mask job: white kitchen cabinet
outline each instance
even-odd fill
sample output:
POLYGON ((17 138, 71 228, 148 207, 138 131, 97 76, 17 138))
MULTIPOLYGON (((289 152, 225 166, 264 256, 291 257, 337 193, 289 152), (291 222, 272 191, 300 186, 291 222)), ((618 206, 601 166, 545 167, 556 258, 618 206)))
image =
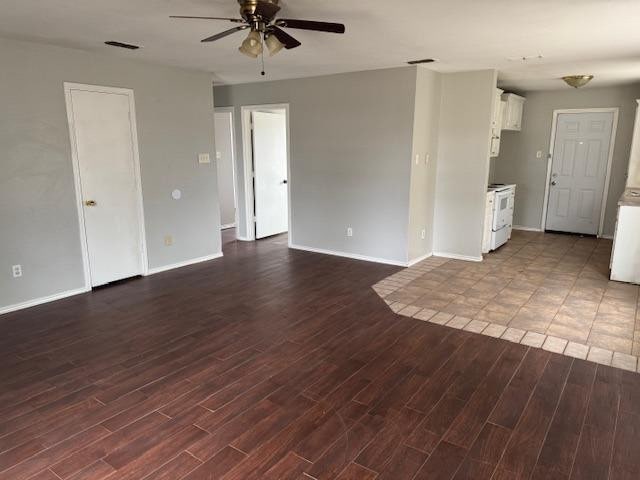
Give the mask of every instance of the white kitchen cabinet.
POLYGON ((633 189, 627 189, 620 200, 611 261, 611 280, 640 284, 640 191, 633 189))
POLYGON ((521 129, 524 104, 525 98, 512 93, 502 94, 501 99, 506 102, 502 123, 502 130, 520 131, 521 129))
POLYGON ((503 107, 501 98, 503 93, 502 89, 496 89, 494 97, 493 115, 492 119, 491 128, 490 151, 490 157, 496 157, 499 155, 501 138, 503 107))

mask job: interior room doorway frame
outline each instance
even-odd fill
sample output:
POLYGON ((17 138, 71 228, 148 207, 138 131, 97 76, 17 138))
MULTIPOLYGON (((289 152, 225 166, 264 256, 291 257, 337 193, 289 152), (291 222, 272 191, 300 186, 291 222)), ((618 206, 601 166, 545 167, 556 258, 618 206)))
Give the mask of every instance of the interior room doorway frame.
POLYGON ((64 82, 64 91, 70 140, 76 204, 79 222, 79 230, 84 276, 84 291, 92 290, 90 265, 89 263, 88 242, 85 227, 84 209, 82 205, 81 184, 79 158, 77 146, 75 122, 73 116, 73 106, 71 94, 72 90, 79 90, 100 93, 127 95, 129 103, 130 121, 133 149, 134 176, 135 176, 138 224, 141 243, 142 275, 145 276, 149 274, 149 267, 145 226, 144 219, 144 210, 142 190, 140 164, 134 91, 128 88, 112 87, 68 82, 64 82))
MULTIPOLYGON (((239 216, 238 209, 239 205, 238 200, 238 182, 236 158, 236 144, 235 121, 235 107, 214 107, 214 124, 215 122, 215 113, 230 113, 231 147, 232 172, 233 180, 233 186, 235 209, 234 218, 236 233, 236 237, 238 236, 239 216)), ((222 225, 220 229, 229 228, 228 226, 222 225)), ((216 154, 218 148, 216 144, 216 154)), ((216 157, 216 162, 220 161, 216 157)), ((215 131, 214 133, 214 140, 215 138, 215 131)))
POLYGON ((605 107, 603 108, 557 109, 553 111, 553 116, 551 129, 550 142, 545 182, 545 189, 541 222, 541 232, 545 231, 550 190, 551 172, 552 168, 558 117, 562 114, 597 113, 613 113, 613 121, 607 163, 601 207, 597 237, 603 237, 604 221, 608 198, 613 156, 617 131, 619 112, 619 107, 605 107))
POLYGON ((253 172, 253 153, 251 123, 251 113, 255 111, 276 110, 285 110, 286 128, 287 176, 288 227, 288 246, 291 247, 293 243, 292 228, 292 220, 291 187, 292 183, 290 157, 290 112, 288 103, 281 104, 246 105, 240 107, 241 113, 243 163, 244 193, 245 206, 244 210, 245 218, 246 237, 238 237, 239 239, 247 241, 255 241, 255 220, 254 197, 253 172))

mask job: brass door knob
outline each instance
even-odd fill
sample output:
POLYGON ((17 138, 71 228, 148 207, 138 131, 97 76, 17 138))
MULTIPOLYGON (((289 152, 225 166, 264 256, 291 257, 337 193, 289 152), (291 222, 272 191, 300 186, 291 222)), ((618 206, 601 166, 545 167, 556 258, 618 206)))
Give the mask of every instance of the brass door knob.
POLYGON ((85 206, 92 207, 97 205, 97 202, 93 200, 88 200, 84 202, 85 206))

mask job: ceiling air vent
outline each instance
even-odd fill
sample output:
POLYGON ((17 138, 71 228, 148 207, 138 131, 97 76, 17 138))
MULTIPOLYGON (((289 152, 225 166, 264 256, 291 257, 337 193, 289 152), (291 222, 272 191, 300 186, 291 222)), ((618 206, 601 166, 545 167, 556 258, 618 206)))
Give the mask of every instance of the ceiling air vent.
POLYGON ((105 44, 110 46, 122 48, 132 50, 136 50, 140 48, 139 46, 120 42, 114 41, 106 41, 105 44))
POLYGON ((415 65, 419 64, 432 63, 436 61, 437 60, 433 59, 429 58, 429 59, 416 60, 408 61, 407 63, 410 65, 415 65))

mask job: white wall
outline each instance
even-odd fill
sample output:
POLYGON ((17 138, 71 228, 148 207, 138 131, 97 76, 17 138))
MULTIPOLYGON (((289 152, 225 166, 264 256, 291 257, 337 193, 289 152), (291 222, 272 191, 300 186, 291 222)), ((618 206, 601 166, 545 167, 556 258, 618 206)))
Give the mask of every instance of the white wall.
POLYGON ((442 98, 441 102, 436 181, 434 228, 434 253, 479 260, 482 256, 482 239, 486 193, 489 171, 489 144, 493 103, 497 77, 495 70, 442 74, 442 98))
MULTIPOLYGON (((413 121, 416 84, 416 67, 399 68, 292 80, 215 87, 216 107, 234 106, 236 114, 237 163, 239 211, 244 212, 244 174, 241 142, 240 107, 248 105, 279 104, 290 104, 290 177, 292 221, 290 232, 294 245, 367 257, 395 263, 405 263, 407 259, 407 230, 409 210, 409 184, 413 136, 413 121), (353 228, 354 236, 349 239, 345 234, 348 226, 353 228)), ((246 236, 244 216, 240 220, 240 236, 246 236)))
POLYGON ((606 202, 604 229, 604 235, 613 235, 617 210, 617 202, 625 187, 636 106, 636 99, 640 97, 640 84, 615 87, 574 89, 567 87, 554 91, 522 92, 526 98, 521 132, 511 132, 503 131, 500 156, 494 161, 492 177, 496 182, 517 184, 514 217, 514 224, 531 228, 540 228, 546 183, 547 155, 549 148, 553 111, 557 109, 568 109, 598 107, 619 107, 618 127, 613 156, 608 198, 606 202), (543 151, 542 159, 536 158, 536 151, 543 151))
POLYGON ((431 254, 433 250, 433 226, 437 159, 438 155, 438 141, 441 94, 441 75, 423 67, 418 67, 416 74, 416 89, 413 134, 410 188, 410 204, 408 234, 408 257, 409 261, 431 254), (421 235, 424 228, 425 238, 421 235))
POLYGON ((63 83, 72 82, 130 88, 135 92, 148 255, 151 269, 218 253, 220 249, 220 237, 215 164, 198 165, 197 153, 214 153, 211 78, 209 74, 153 66, 75 50, 3 39, 0 44, 0 169, 0 309, 35 299, 81 288, 84 283, 79 231, 63 83), (15 263, 23 266, 24 276, 13 280, 10 269, 15 263), (182 200, 174 201, 170 194, 175 187, 183 190, 182 200), (174 237, 174 245, 166 247, 163 240, 169 234, 174 237))

